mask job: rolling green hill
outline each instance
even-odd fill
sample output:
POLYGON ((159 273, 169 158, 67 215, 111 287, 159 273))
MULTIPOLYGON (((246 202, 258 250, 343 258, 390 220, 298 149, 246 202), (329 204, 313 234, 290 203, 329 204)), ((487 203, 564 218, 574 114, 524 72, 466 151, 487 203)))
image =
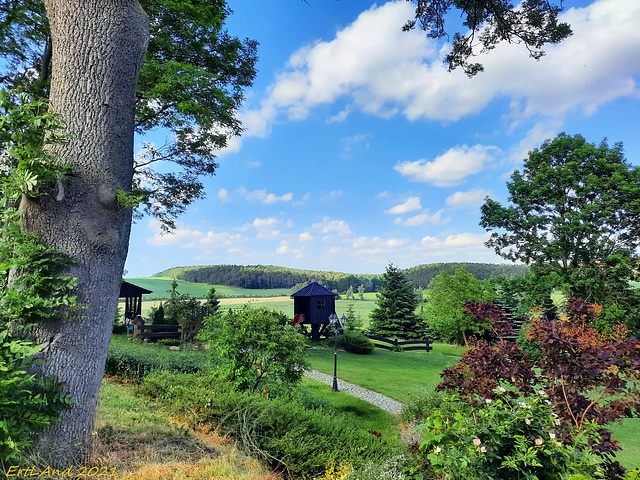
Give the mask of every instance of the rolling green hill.
MULTIPOLYGON (((328 288, 343 293, 351 286, 356 290, 359 285, 363 285, 366 292, 373 292, 381 285, 380 274, 357 274, 329 271, 304 270, 268 265, 210 265, 207 266, 175 267, 155 274, 152 278, 175 278, 188 282, 248 288, 253 290, 258 289, 291 288, 299 284, 312 281, 318 281, 328 288)), ((468 271, 480 279, 485 279, 491 276, 504 277, 522 276, 528 271, 528 267, 519 265, 474 263, 439 263, 417 266, 404 271, 417 288, 425 288, 433 277, 443 270, 453 273, 455 268, 464 265, 468 271)))
MULTIPOLYGON (((209 284, 188 282, 176 279, 178 284, 177 289, 178 293, 190 295, 197 298, 205 298, 212 286, 216 288, 216 294, 221 298, 240 297, 281 296, 291 294, 291 289, 247 289, 243 288, 209 284)), ((159 277, 155 276, 150 278, 146 277, 130 278, 126 278, 125 280, 146 289, 153 290, 152 294, 142 295, 145 300, 168 298, 170 295, 173 277, 159 277)))

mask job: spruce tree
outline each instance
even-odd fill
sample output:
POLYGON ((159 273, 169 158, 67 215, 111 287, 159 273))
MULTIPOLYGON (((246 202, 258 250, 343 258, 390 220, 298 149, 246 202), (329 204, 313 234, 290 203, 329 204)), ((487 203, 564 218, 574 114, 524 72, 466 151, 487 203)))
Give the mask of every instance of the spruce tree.
POLYGON ((413 337, 417 335, 419 319, 415 313, 417 305, 417 300, 412 282, 406 279, 405 274, 392 264, 389 264, 381 278, 383 286, 377 297, 377 305, 371 313, 370 333, 391 337, 413 337))

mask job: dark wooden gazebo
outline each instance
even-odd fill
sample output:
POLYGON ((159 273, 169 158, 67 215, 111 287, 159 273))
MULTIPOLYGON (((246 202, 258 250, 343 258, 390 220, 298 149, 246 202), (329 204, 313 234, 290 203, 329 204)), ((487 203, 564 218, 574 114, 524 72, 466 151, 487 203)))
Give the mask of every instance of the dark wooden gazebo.
POLYGON ((145 294, 154 293, 150 290, 146 289, 125 281, 122 281, 119 298, 125 298, 125 324, 131 322, 137 315, 141 315, 142 309, 142 295, 145 294))
POLYGON ((305 316, 302 325, 311 325, 311 340, 318 341, 329 324, 329 317, 335 313, 335 301, 337 294, 326 288, 316 282, 312 283, 292 294, 294 301, 294 322, 301 320, 301 315, 305 316))

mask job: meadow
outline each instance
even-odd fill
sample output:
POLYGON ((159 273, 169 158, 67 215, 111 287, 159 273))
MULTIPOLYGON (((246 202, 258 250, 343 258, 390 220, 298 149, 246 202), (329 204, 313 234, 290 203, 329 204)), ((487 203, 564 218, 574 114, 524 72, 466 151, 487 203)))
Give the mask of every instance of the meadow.
MULTIPOLYGON (((372 355, 358 355, 340 351, 338 357, 338 377, 381 393, 404 403, 410 402, 435 386, 439 381, 441 371, 446 367, 456 363, 464 351, 464 347, 435 343, 431 352, 418 351, 398 352, 376 349, 372 355)), ((110 359, 107 363, 108 371, 120 376, 139 380, 153 371, 166 370, 172 372, 209 371, 216 366, 210 362, 207 350, 170 352, 166 346, 128 341, 124 335, 114 335, 110 351, 110 359)), ((360 428, 367 430, 372 429, 391 437, 400 438, 399 418, 343 392, 332 393, 329 386, 310 379, 304 379, 302 387, 310 395, 330 404, 337 411, 353 416, 360 428)), ((624 420, 608 426, 613 432, 614 438, 620 441, 624 450, 618 454, 619 461, 629 468, 640 468, 640 418, 624 420)), ((321 342, 308 347, 309 361, 312 368, 333 375, 334 349, 321 342)), ((258 478, 265 478, 262 471, 256 474, 258 478)), ((106 386, 107 392, 116 387, 106 386)), ((182 421, 174 415, 173 420, 182 421)), ((228 460, 232 465, 236 460, 228 460)), ((240 476, 228 478, 246 478, 240 476)), ((170 455, 180 455, 174 452, 170 455)))

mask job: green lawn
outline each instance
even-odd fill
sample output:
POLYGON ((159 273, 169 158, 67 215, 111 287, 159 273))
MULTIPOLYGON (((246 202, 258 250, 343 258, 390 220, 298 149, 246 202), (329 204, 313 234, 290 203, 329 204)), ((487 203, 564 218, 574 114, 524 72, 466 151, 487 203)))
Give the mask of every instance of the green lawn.
MULTIPOLYGON (((431 389, 439 382, 439 374, 443 369, 456 363, 464 348, 441 344, 436 344, 431 352, 420 351, 394 352, 377 348, 372 355, 359 355, 341 351, 338 355, 338 374, 339 378, 378 392, 403 402, 407 402, 413 394, 417 393, 426 388, 431 389)), ((311 367, 327 374, 333 375, 334 361, 334 352, 332 348, 321 346, 316 346, 309 350, 311 367)))

